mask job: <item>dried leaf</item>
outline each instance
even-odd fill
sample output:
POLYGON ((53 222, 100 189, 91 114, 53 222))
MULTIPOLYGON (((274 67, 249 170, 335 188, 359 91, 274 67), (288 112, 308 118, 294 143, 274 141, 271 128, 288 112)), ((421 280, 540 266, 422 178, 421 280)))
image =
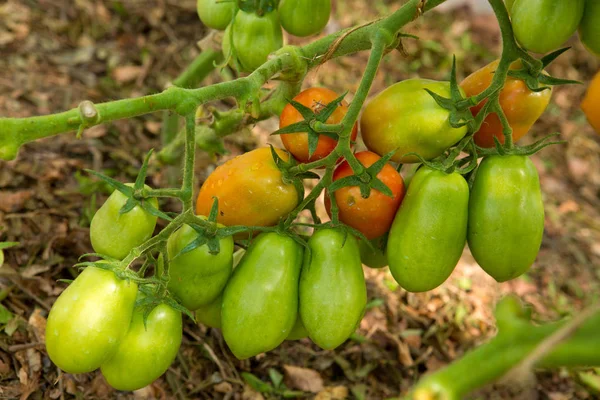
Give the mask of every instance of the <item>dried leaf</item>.
POLYGON ((284 365, 284 368, 286 380, 286 385, 292 388, 308 392, 317 393, 323 390, 324 386, 322 377, 318 372, 312 369, 293 366, 291 365, 284 365))

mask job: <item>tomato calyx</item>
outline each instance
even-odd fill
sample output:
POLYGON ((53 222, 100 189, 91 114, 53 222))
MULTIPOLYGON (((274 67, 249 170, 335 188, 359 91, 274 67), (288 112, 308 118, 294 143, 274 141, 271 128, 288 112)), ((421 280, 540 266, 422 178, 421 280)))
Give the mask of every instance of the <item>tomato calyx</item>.
POLYGON ((276 10, 277 5, 274 0, 239 0, 238 3, 240 10, 251 13, 252 12, 256 13, 258 16, 262 16, 267 13, 276 10))
POLYGON ((361 196, 367 199, 370 195, 371 189, 374 189, 389 197, 393 197, 393 194, 390 188, 383 183, 377 176, 391 158, 396 153, 396 149, 382 157, 373 164, 367 168, 359 175, 353 175, 342 178, 335 181, 327 188, 329 196, 332 197, 334 192, 344 187, 351 186, 357 186, 360 188, 361 196))
POLYGON ((343 131, 343 124, 327 124, 326 122, 336 109, 340 106, 347 92, 345 92, 334 100, 325 105, 319 105, 316 111, 294 100, 289 100, 289 102, 302 116, 304 120, 284 127, 272 133, 271 135, 277 135, 295 133, 307 133, 308 139, 308 152, 309 158, 313 156, 317 148, 320 134, 329 137, 335 140, 339 140, 339 133, 343 131))
POLYGON ((520 59, 523 66, 519 69, 512 69, 508 71, 508 76, 521 80, 525 83, 529 90, 535 92, 539 92, 550 89, 550 86, 569 84, 582 84, 578 81, 558 78, 551 76, 544 71, 545 68, 563 53, 570 49, 570 47, 566 47, 555 51, 546 55, 539 60, 539 63, 533 63, 526 59, 520 59))
POLYGON ((165 304, 174 309, 183 313, 191 318, 195 322, 195 318, 191 311, 179 303, 165 288, 158 285, 148 284, 139 286, 138 291, 138 296, 136 300, 135 307, 140 309, 142 312, 144 326, 146 327, 147 318, 154 309, 161 304, 165 304))
POLYGON ((84 170, 102 180, 112 187, 120 192, 128 198, 127 202, 123 206, 119 211, 120 214, 126 214, 137 206, 139 206, 152 215, 169 221, 173 221, 171 217, 154 207, 150 202, 145 200, 150 198, 153 196, 146 196, 144 186, 147 172, 149 160, 154 151, 150 150, 146 156, 137 177, 135 182, 132 187, 116 180, 96 171, 86 169, 84 170))

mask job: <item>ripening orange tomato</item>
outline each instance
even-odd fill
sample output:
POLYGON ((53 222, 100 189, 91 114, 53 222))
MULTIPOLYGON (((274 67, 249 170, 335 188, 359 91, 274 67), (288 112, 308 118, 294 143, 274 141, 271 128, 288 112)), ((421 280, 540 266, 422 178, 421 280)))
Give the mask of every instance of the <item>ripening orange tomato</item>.
MULTIPOLYGON (((552 92, 552 88, 537 92, 531 91, 523 81, 509 76, 500 94, 499 102, 513 131, 513 141, 517 141, 527 133, 549 104, 552 92)), ((499 61, 498 59, 466 77, 460 85, 465 92, 467 96, 474 96, 484 91, 491 83, 499 61)), ((497 115, 493 113, 486 117, 480 129, 474 134, 474 140, 477 145, 489 148, 495 146, 493 139, 494 135, 500 142, 504 144, 504 136, 502 132, 502 125, 497 115)), ((486 99, 479 104, 471 108, 471 112, 475 116, 485 104, 486 99)), ((520 60, 511 65, 511 69, 521 68, 520 60)))
MULTIPOLYGON (((280 218, 288 215, 298 204, 300 197, 293 183, 285 183, 281 172, 273 160, 270 148, 258 148, 228 161, 214 170, 201 187, 196 204, 196 213, 200 215, 209 216, 214 197, 218 198, 219 211, 217 221, 224 225, 269 226, 277 224, 280 218)), ((276 149, 277 154, 284 160, 289 160, 289 154, 281 149, 276 149)))
MULTIPOLYGON (((320 134, 316 150, 309 158, 308 139, 308 134, 300 132, 280 135, 284 146, 297 160, 303 163, 311 162, 324 158, 331 153, 337 144, 337 140, 320 134)), ((293 100, 305 106, 311 108, 316 114, 328 104, 339 97, 338 93, 326 88, 309 88, 298 94, 293 100)), ((287 104, 281 113, 279 127, 280 129, 293 124, 305 120, 302 116, 291 104, 287 104)), ((337 124, 341 122, 348 110, 348 105, 346 101, 342 101, 340 106, 331 114, 325 123, 332 124, 337 124)), ((358 129, 356 122, 351 133, 352 141, 356 140, 358 129)))
POLYGON ((595 130, 596 132, 600 134, 600 70, 592 80, 589 85, 585 96, 581 104, 581 107, 587 118, 590 124, 595 130))
MULTIPOLYGON (((352 186, 344 187, 334 192, 339 211, 339 220, 363 233, 369 239, 378 238, 388 232, 405 193, 405 187, 401 176, 390 164, 386 164, 377 176, 392 192, 394 196, 390 197, 372 188, 368 198, 362 198, 359 186, 352 186)), ((355 155, 359 162, 367 168, 377 162, 381 157, 371 151, 362 151, 355 155)), ((334 181, 353 175, 352 167, 345 161, 335 169, 333 176, 334 181)), ((331 218, 331 205, 330 198, 326 194, 325 199, 326 209, 331 218)))

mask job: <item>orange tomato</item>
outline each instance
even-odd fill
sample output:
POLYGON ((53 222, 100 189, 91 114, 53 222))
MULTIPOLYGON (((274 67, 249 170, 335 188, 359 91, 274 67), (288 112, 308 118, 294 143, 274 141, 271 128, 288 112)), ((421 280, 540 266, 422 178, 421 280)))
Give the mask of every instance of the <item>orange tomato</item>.
MULTIPOLYGON (((343 187, 335 192, 336 201, 339 208, 339 220, 363 233, 369 240, 382 236, 389 230, 405 193, 405 187, 401 176, 390 164, 386 164, 376 176, 392 191, 393 197, 388 196, 372 188, 368 198, 363 198, 358 186, 343 187)), ((381 157, 371 151, 356 152, 356 157, 361 164, 368 167, 378 161, 381 157)), ((333 177, 334 181, 354 174, 348 163, 345 161, 336 168, 333 177)), ((325 206, 328 213, 331 218, 331 206, 330 197, 325 195, 325 206)))
MULTIPOLYGON (((207 179, 201 187, 197 200, 196 211, 198 215, 208 216, 213 203, 213 197, 218 198, 219 206, 217 221, 223 225, 270 226, 277 224, 279 219, 287 215, 297 206, 299 199, 298 193, 294 185, 283 182, 282 174, 273 160, 270 148, 258 148, 228 161, 217 168, 207 179)), ((277 154, 284 160, 289 160, 289 154, 280 149, 276 149, 277 154)))
POLYGON ((581 104, 581 107, 587 118, 590 124, 595 130, 598 133, 600 133, 600 70, 590 83, 585 96, 581 104))
MULTIPOLYGON (((291 133, 280 135, 284 146, 297 160, 303 163, 315 161, 323 158, 330 154, 337 145, 337 140, 324 135, 319 136, 317 147, 315 152, 309 158, 308 143, 308 133, 291 133)), ((317 113, 321 110, 328 104, 340 96, 333 91, 326 88, 309 88, 298 94, 293 100, 302 104, 317 113)), ((293 124, 304 120, 302 116, 291 104, 287 104, 281 113, 279 127, 280 129, 293 124)), ((331 114, 325 123, 332 124, 336 124, 341 122, 348 110, 348 105, 346 101, 342 101, 340 106, 331 114)), ((357 138, 358 126, 355 124, 352 131, 351 137, 353 141, 357 138)))
MULTIPOLYGON (((549 103, 552 92, 552 88, 538 92, 531 91, 522 80, 508 77, 500 94, 499 102, 513 131, 513 141, 517 141, 527 133, 546 108, 549 103)), ((499 61, 498 59, 466 77, 460 85, 468 97, 477 95, 484 91, 491 83, 499 61)), ((494 135, 501 143, 505 143, 502 131, 502 125, 497 115, 493 113, 486 117, 479 131, 474 134, 474 142, 481 147, 494 147, 494 135)), ((482 102, 470 109, 474 117, 487 101, 482 102)), ((510 69, 517 69, 522 66, 518 60, 511 65, 510 69)))

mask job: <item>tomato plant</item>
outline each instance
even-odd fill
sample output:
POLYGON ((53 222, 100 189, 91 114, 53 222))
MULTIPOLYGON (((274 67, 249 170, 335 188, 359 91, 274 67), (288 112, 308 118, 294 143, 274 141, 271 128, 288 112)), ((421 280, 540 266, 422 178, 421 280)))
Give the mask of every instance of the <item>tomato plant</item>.
POLYGON ((113 272, 93 267, 87 267, 65 290, 57 299, 48 316, 46 328, 46 350, 52 362, 67 373, 82 373, 94 371, 114 355, 127 331, 131 319, 137 292, 137 284, 118 279, 113 272))
POLYGON ((197 0, 197 12, 200 19, 207 27, 219 30, 224 30, 232 21, 235 10, 235 2, 231 1, 209 0, 197 0))
POLYGON ((408 79, 390 86, 378 94, 368 103, 363 112, 360 123, 362 137, 368 149, 382 156, 396 150, 392 160, 401 163, 412 163, 420 161, 417 157, 407 153, 416 153, 426 160, 430 160, 440 155, 449 147, 457 143, 467 132, 467 127, 453 128, 449 123, 449 111, 441 107, 425 89, 429 89, 438 95, 450 97, 450 83, 423 79, 408 79))
MULTIPOLYGON (((339 208, 339 220, 363 233, 370 240, 381 236, 388 232, 398 208, 403 199, 405 190, 402 178, 398 172, 390 165, 386 164, 376 176, 393 192, 391 197, 384 194, 375 189, 371 190, 369 197, 363 199, 359 186, 349 186, 336 190, 334 194, 339 208)), ((356 154, 356 158, 363 166, 368 167, 372 165, 381 158, 373 152, 365 151, 356 154)), ((334 181, 353 175, 353 171, 346 160, 336 168, 333 177, 334 181)), ((325 206, 331 218, 331 203, 329 197, 325 195, 325 206)))
POLYGON ((305 327, 301 319, 299 313, 295 323, 287 337, 286 340, 297 340, 302 339, 308 337, 308 332, 305 327))
MULTIPOLYGON (((228 57, 232 42, 233 43, 234 53, 241 67, 244 71, 251 72, 266 62, 268 55, 282 47, 283 43, 283 35, 279 20, 279 15, 277 11, 268 12, 261 16, 253 12, 247 12, 240 10, 236 15, 231 26, 231 42, 223 47, 229 51, 224 51, 225 57, 228 57)), ((229 41, 228 31, 225 32, 225 41, 229 41)))
POLYGON ((531 51, 545 53, 558 48, 563 44, 575 33, 583 15, 585 0, 571 0, 567 2, 558 0, 515 0, 511 8, 511 18, 515 37, 522 46, 531 51))
MULTIPOLYGON (((523 81, 509 76, 499 96, 499 103, 512 129, 513 141, 517 141, 527 133, 535 122, 543 113, 550 101, 552 93, 552 88, 548 87, 540 91, 531 91, 523 81)), ((468 76, 462 81, 461 86, 467 96, 474 96, 479 94, 490 86, 499 61, 496 60, 468 76)), ((488 115, 474 137, 475 143, 480 146, 489 148, 495 146, 494 137, 498 139, 500 143, 504 143, 503 126, 498 116, 494 113, 488 115)), ((470 109, 474 117, 486 103, 485 100, 470 109)), ((511 69, 520 69, 523 65, 518 61, 511 65, 511 69)))
POLYGON ((331 0, 281 0, 278 9, 280 15, 282 27, 288 32, 293 35, 303 37, 313 35, 320 32, 326 26, 330 16, 331 8, 331 0))
POLYGON ((535 260, 541 245, 544 228, 544 211, 539 180, 536 168, 528 157, 520 156, 491 156, 484 159, 477 171, 473 185, 469 206, 468 245, 475 259, 486 272, 499 282, 510 280, 526 272, 535 260))
POLYGON ((150 384, 164 373, 175 359, 182 340, 182 318, 181 313, 165 304, 159 304, 150 311, 144 324, 143 310, 138 307, 135 309, 127 332, 119 344, 118 349, 112 357, 101 365, 102 374, 110 385, 116 389, 130 391, 140 389, 150 384))
POLYGON ((190 225, 184 225, 169 238, 167 245, 170 262, 169 273, 170 277, 168 287, 171 292, 180 300, 182 305, 191 310, 195 310, 214 301, 223 290, 231 274, 233 261, 233 250, 234 244, 231 236, 219 239, 220 250, 218 254, 211 254, 207 243, 188 252, 181 252, 196 239, 198 234, 190 225))
POLYGON ((587 118, 590 124, 595 130, 598 133, 600 133, 600 71, 594 77, 590 83, 584 98, 581 104, 581 107, 587 118))
POLYGON ((358 245, 355 238, 340 230, 332 229, 321 229, 314 233, 308 241, 310 252, 306 252, 300 280, 299 292, 300 296, 300 317, 312 341, 323 349, 333 349, 344 343, 355 330, 363 315, 366 304, 366 286, 363 274, 358 245))
POLYGON ((599 57, 600 57, 600 2, 593 0, 586 0, 583 15, 579 27, 579 36, 582 42, 589 51, 599 57))
POLYGON ((440 285, 448 278, 456 266, 464 248, 467 232, 469 189, 466 180, 458 173, 449 174, 426 167, 422 167, 416 173, 408 189, 406 197, 395 218, 389 234, 387 252, 390 271, 399 285, 408 291, 419 292, 431 290, 440 285))
MULTIPOLYGON (((239 156, 218 167, 207 179, 201 187, 196 204, 196 214, 208 216, 213 203, 213 198, 217 198, 219 202, 219 210, 217 221, 227 226, 235 225, 264 226, 274 225, 297 206, 299 195, 294 185, 290 183, 284 183, 281 171, 277 167, 273 159, 269 148, 259 148, 239 156)), ((290 156, 282 150, 276 149, 277 154, 286 161, 290 156)))
POLYGON ((297 319, 298 307, 298 282, 302 263, 303 247, 291 238, 273 232, 259 235, 250 246, 238 265, 224 291, 221 312, 221 320, 224 339, 235 356, 239 359, 245 359, 273 349, 281 344, 291 331, 297 319))
MULTIPOLYGON (((151 237, 156 225, 157 217, 151 214, 138 205, 126 213, 119 212, 129 199, 119 190, 115 190, 92 218, 90 229, 90 239, 95 252, 119 259, 123 259, 135 247, 143 243, 151 237)), ((153 207, 158 208, 156 197, 148 200, 153 207)), ((145 189, 150 189, 147 185, 145 189)))
MULTIPOLYGON (((280 135, 282 141, 285 148, 299 161, 304 163, 318 160, 323 158, 330 154, 337 144, 337 140, 325 135, 319 135, 316 149, 313 154, 309 157, 309 146, 308 133, 289 133, 280 135)), ((318 113, 327 105, 338 98, 337 94, 331 90, 326 88, 308 88, 292 99, 306 107, 312 108, 313 112, 318 113)), ((305 120, 299 111, 290 103, 285 106, 280 116, 279 125, 280 129, 305 120)), ((344 101, 337 107, 325 122, 329 124, 336 124, 341 122, 348 110, 348 104, 344 101)), ((358 127, 355 123, 351 135, 352 142, 356 139, 358 132, 358 127)))

